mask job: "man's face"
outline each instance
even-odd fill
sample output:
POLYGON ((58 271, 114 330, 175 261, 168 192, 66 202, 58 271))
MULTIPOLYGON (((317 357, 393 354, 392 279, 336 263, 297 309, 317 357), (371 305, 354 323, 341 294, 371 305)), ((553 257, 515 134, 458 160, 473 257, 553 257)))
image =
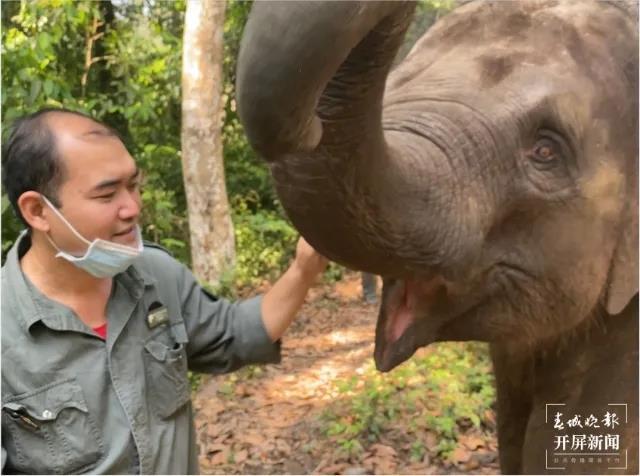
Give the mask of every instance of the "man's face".
MULTIPOLYGON (((118 138, 100 133, 104 129, 100 125, 83 117, 67 114, 53 114, 48 120, 52 131, 56 138, 56 146, 66 172, 65 180, 58 189, 59 211, 84 238, 90 241, 99 238, 130 246, 136 246, 137 235, 135 226, 139 217, 141 206, 139 186, 140 174, 134 161, 118 138)), ((49 212, 51 229, 50 236, 60 249, 75 254, 83 254, 87 248, 87 244, 78 239, 66 225, 54 213, 49 212)))

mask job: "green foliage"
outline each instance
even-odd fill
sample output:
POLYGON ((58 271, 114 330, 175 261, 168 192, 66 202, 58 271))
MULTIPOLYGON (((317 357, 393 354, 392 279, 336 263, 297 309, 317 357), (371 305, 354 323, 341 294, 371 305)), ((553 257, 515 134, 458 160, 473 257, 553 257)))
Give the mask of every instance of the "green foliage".
POLYGON ((339 393, 350 398, 349 413, 335 419, 331 413, 324 413, 327 420, 326 435, 331 436, 338 436, 337 441, 340 447, 350 455, 363 449, 363 442, 371 443, 377 441, 387 422, 393 418, 397 411, 397 401, 392 398, 395 388, 391 385, 385 385, 385 376, 372 370, 363 383, 356 375, 345 381, 335 383, 339 393))
MULTIPOLYGON (((121 2, 101 2, 62 0, 38 0, 3 3, 2 62, 2 111, 5 125, 22 115, 47 106, 65 107, 89 113, 117 130, 144 173, 142 228, 144 237, 166 247, 182 262, 190 264, 189 234, 180 153, 180 94, 182 39, 185 1, 159 2, 132 0, 121 2), (86 67, 87 39, 95 35, 90 53, 93 63, 86 67)), ((259 276, 273 276, 281 270, 292 254, 295 234, 287 222, 275 196, 267 167, 253 152, 248 145, 236 113, 234 94, 236 60, 243 29, 252 2, 231 0, 227 4, 224 29, 224 113, 223 140, 227 187, 232 202, 238 252, 238 270, 225 278, 230 295, 237 286, 256 285, 259 276)), ((3 207, 2 247, 3 259, 22 227, 9 208, 3 207)))
POLYGON ((265 371, 263 366, 259 365, 250 365, 243 367, 232 373, 224 376, 224 378, 220 379, 217 391, 220 397, 228 399, 232 399, 236 394, 237 385, 252 379, 257 379, 261 377, 265 371))
POLYGON ((332 283, 337 282, 341 280, 344 274, 345 268, 333 262, 330 262, 325 271, 323 277, 325 282, 332 283))
POLYGON ((327 435, 334 438, 340 447, 354 451, 378 440, 380 434, 393 428, 395 416, 403 415, 402 421, 412 420, 411 428, 404 429, 413 443, 409 454, 416 459, 421 459, 425 451, 420 437, 427 430, 437 433, 439 443, 437 451, 445 459, 455 447, 461 426, 483 427, 485 416, 495 400, 495 393, 490 361, 486 346, 478 343, 444 343, 434 345, 387 374, 377 372, 372 362, 367 364, 360 375, 334 382, 334 391, 341 400, 323 414, 323 426, 327 435))
POLYGON ((2 107, 4 120, 9 121, 38 107, 46 105, 58 106, 64 103, 72 107, 87 110, 93 104, 83 98, 81 81, 84 62, 84 47, 85 37, 92 27, 93 20, 102 17, 97 4, 89 2, 52 1, 35 2, 19 2, 19 10, 10 18, 3 18, 2 45, 2 107))
MULTIPOLYGON (((120 1, 24 0, 20 2, 2 2, 2 99, 3 129, 15 118, 46 106, 61 106, 89 113, 116 129, 144 172, 142 229, 144 237, 163 245, 185 264, 190 265, 190 242, 180 152, 180 94, 182 39, 186 0, 164 1, 129 0, 120 1)), ((238 288, 257 285, 262 278, 272 278, 281 272, 293 254, 296 235, 285 216, 275 194, 267 166, 249 147, 237 114, 235 100, 235 71, 241 36, 251 7, 251 1, 229 0, 226 8, 224 28, 223 85, 224 110, 223 137, 225 173, 236 229, 237 269, 223 277, 221 293, 235 296, 238 288)), ((425 0, 418 3, 416 19, 407 36, 407 49, 436 17, 450 7, 452 0, 425 0)), ((9 207, 2 206, 2 259, 22 227, 9 207)), ((324 277, 329 281, 340 280, 343 269, 332 263, 324 277)))
MULTIPOLYGON (((2 4, 2 78, 1 99, 3 123, 3 140, 6 136, 5 126, 17 117, 45 106, 57 107, 62 105, 87 112, 92 102, 82 97, 83 53, 83 42, 94 18, 99 18, 101 14, 96 4, 88 2, 78 3, 51 0, 36 2, 7 2, 2 4)), ((2 259, 23 227, 10 207, 2 207, 2 259)))
POLYGON ((235 269, 230 279, 234 281, 236 287, 259 285, 265 279, 270 280, 274 279, 292 258, 298 236, 296 230, 276 212, 263 209, 259 209, 253 213, 249 211, 249 203, 245 200, 236 200, 233 208, 234 212, 233 217, 237 252, 235 269))
MULTIPOLYGON (((35 111, 45 106, 64 107, 88 113, 119 131, 129 150, 144 171, 147 180, 143 194, 144 213, 142 219, 143 235, 147 238, 160 242, 184 262, 189 263, 189 246, 185 195, 182 180, 180 156, 180 77, 182 29, 185 1, 167 2, 144 2, 140 0, 119 3, 63 0, 39 0, 14 3, 14 9, 3 7, 2 56, 2 100, 3 126, 18 116, 35 111), (87 53, 92 62, 86 63, 87 53)), ((21 226, 10 211, 6 210, 2 214, 3 224, 2 233, 3 255, 16 238, 21 226)))
POLYGON ((262 209, 275 213, 283 220, 284 215, 279 207, 276 195, 271 182, 270 174, 265 162, 258 157, 249 146, 242 126, 237 115, 235 97, 235 77, 236 65, 242 34, 252 3, 251 1, 228 0, 225 14, 224 37, 224 51, 223 70, 225 81, 223 96, 225 106, 223 128, 223 140, 225 173, 228 193, 232 203, 241 203, 242 207, 235 212, 254 212, 262 209))
POLYGON ((396 56, 395 64, 399 63, 403 59, 404 59, 418 39, 442 16, 452 10, 455 6, 455 0, 421 0, 417 2, 413 21, 408 29, 403 43, 396 56))
POLYGON ((188 377, 190 385, 191 392, 193 393, 197 391, 199 389, 202 382, 202 376, 204 375, 197 373, 188 371, 188 377))

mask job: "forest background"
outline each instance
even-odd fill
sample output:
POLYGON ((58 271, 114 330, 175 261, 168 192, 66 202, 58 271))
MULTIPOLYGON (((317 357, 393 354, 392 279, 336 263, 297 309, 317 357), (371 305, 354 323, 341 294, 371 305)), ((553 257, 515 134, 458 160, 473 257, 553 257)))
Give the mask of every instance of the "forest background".
MULTIPOLYGON (((100 1, 45 0, 47 1, 2 1, 2 119, 3 139, 12 119, 47 106, 69 108, 90 114, 117 130, 144 173, 142 229, 144 237, 165 247, 178 259, 188 265, 192 264, 187 203, 181 163, 181 83, 183 35, 186 1, 126 0, 100 1)), ((230 294, 278 275, 291 257, 297 234, 285 216, 272 186, 266 164, 258 158, 248 145, 235 109, 234 88, 236 61, 243 29, 251 7, 250 1, 228 0, 224 14, 222 68, 223 76, 220 131, 224 156, 211 158, 223 162, 236 246, 236 265, 221 271, 220 292, 230 294)), ((424 0, 419 2, 416 19, 398 56, 403 57, 415 41, 438 17, 453 6, 452 0, 424 0)), ((2 207, 2 259, 21 230, 3 194, 2 207)), ((328 278, 338 278, 343 270, 333 265, 328 272, 328 278)))
MULTIPOLYGON (((64 107, 88 113, 117 130, 144 173, 141 226, 145 239, 161 244, 186 266, 192 266, 190 217, 182 161, 189 160, 181 148, 183 45, 187 1, 130 0, 92 1, 53 0, 23 1, 1 1, 2 43, 2 82, 1 103, 3 140, 13 119, 44 107, 64 107)), ((325 437, 349 458, 370 454, 364 450, 379 441, 391 424, 407 428, 404 433, 406 456, 424 463, 429 454, 444 461, 471 461, 458 440, 469 427, 492 434, 492 408, 494 397, 489 362, 485 346, 444 346, 416 358, 396 372, 382 376, 376 372, 370 358, 364 372, 330 384, 346 403, 324 414, 321 424, 325 437)), ((212 291, 233 298, 253 293, 278 276, 290 261, 298 235, 281 208, 265 163, 249 148, 236 112, 234 94, 236 61, 243 30, 252 2, 230 0, 217 3, 225 13, 218 26, 223 28, 221 61, 222 73, 220 128, 216 131, 222 144, 222 156, 210 158, 222 162, 235 243, 235 264, 219 270, 212 291)), ((434 21, 454 7, 455 0, 420 0, 417 6, 415 19, 398 54, 398 62, 434 21)), ((3 193, 2 198, 2 261, 22 229, 3 193)), ((324 284, 331 287, 349 271, 333 263, 324 275, 324 284)), ((251 368, 239 377, 233 376, 224 381, 221 388, 229 388, 259 372, 251 368)), ((340 313, 339 305, 319 303, 330 314, 340 313)), ((231 452, 224 461, 236 459, 231 452)), ((368 311, 375 320, 373 307, 368 311)))

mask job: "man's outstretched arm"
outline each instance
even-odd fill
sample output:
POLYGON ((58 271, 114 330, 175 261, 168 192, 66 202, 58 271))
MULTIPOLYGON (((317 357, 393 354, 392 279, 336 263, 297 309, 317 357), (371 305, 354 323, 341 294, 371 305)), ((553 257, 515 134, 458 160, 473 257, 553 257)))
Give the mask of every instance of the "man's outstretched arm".
POLYGON ((261 309, 263 322, 266 330, 273 342, 277 341, 289 326, 302 305, 309 289, 319 274, 326 268, 328 260, 313 249, 304 239, 300 238, 297 245, 296 256, 292 264, 264 296, 261 309))

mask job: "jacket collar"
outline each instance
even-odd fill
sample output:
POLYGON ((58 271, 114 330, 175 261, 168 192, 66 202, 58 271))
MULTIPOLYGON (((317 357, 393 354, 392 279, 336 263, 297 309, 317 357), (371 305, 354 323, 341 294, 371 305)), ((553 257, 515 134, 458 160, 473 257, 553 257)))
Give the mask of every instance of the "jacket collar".
MULTIPOLYGON (((53 325, 49 327, 60 328, 63 320, 68 321, 70 310, 61 305, 49 299, 34 286, 23 273, 20 264, 20 259, 29 249, 31 245, 31 237, 28 230, 24 230, 19 236, 9 252, 5 263, 2 269, 3 293, 7 293, 6 299, 11 296, 7 301, 9 305, 10 315, 15 316, 23 329, 27 332, 35 322, 41 321, 53 325)), ((133 264, 128 269, 114 277, 115 281, 120 281, 134 299, 139 299, 142 295, 145 287, 154 285, 157 281, 147 271, 137 264, 133 264)), ((83 326, 77 318, 76 319, 81 328, 83 326)))

